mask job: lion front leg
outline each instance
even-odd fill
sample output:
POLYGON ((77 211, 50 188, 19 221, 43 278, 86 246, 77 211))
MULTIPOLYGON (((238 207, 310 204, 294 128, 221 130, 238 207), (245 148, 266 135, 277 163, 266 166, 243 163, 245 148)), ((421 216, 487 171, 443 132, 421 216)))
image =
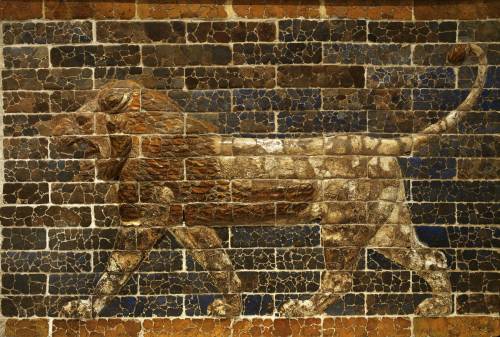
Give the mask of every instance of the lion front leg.
POLYGON ((217 299, 209 305, 208 310, 210 314, 218 316, 231 317, 240 315, 242 306, 240 292, 241 286, 241 282, 234 270, 231 260, 223 248, 222 243, 216 232, 211 228, 203 226, 184 227, 171 227, 170 231, 175 237, 188 251, 196 261, 200 265, 211 274, 213 280, 216 286, 224 295, 224 300, 217 299))
MULTIPOLYGON (((122 217, 122 227, 118 232, 115 244, 115 249, 110 256, 105 270, 98 282, 94 290, 91 300, 78 300, 72 301, 65 305, 60 314, 65 317, 88 318, 95 317, 120 291, 126 284, 155 244, 163 238, 167 233, 165 222, 168 220, 169 212, 169 206, 163 206, 153 211, 146 211, 151 215, 146 217, 140 216, 139 220, 127 221, 122 217), (162 227, 150 227, 152 226, 164 226, 162 227)), ((141 207, 127 205, 123 205, 125 212, 137 215, 141 207)))

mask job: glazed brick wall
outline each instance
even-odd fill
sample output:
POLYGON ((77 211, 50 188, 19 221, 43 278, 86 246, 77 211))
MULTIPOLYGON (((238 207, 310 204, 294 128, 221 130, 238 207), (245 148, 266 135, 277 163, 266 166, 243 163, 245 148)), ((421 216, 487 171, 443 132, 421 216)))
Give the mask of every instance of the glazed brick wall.
MULTIPOLYGON (((0 3, 1 36, 3 135, 3 196, 0 209, 1 231, 1 302, 2 328, 7 336, 343 336, 500 336, 500 270, 500 184, 500 130, 499 99, 500 5, 498 1, 341 0, 303 1, 270 0, 196 1, 29 1, 5 0, 0 3), (64 115, 74 120, 73 134, 95 138, 93 116, 74 112, 97 95, 101 86, 114 79, 133 79, 147 89, 163 91, 188 114, 215 124, 214 134, 256 137, 289 138, 342 133, 369 133, 385 137, 418 132, 457 106, 466 96, 477 72, 474 61, 458 67, 446 63, 446 53, 458 42, 476 42, 486 51, 489 64, 485 88, 473 111, 467 114, 454 133, 436 136, 426 148, 398 160, 405 178, 408 204, 417 236, 427 245, 441 249, 447 255, 454 304, 452 317, 428 318, 413 316, 416 306, 429 295, 429 286, 412 271, 405 270, 371 249, 363 251, 352 291, 328 309, 325 317, 287 319, 277 316, 277 309, 287 298, 317 291, 322 270, 335 264, 336 251, 322 249, 320 226, 316 224, 285 226, 217 226, 217 231, 240 276, 249 284, 243 295, 243 317, 234 320, 207 317, 207 305, 218 296, 209 277, 176 241, 169 237, 156 247, 112 304, 96 320, 84 321, 58 319, 59 309, 70 299, 89 297, 104 268, 118 231, 112 183, 96 182, 96 156, 83 150, 66 151, 35 123, 64 115)), ((142 138, 142 152, 148 154, 147 139, 142 138)), ((156 166, 167 162, 155 159, 156 166)))

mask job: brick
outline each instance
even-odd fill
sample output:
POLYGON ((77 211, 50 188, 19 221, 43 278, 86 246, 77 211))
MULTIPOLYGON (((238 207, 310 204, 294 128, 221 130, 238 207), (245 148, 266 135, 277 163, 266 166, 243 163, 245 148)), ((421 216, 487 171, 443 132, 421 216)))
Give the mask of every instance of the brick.
POLYGON ((49 328, 47 319, 8 319, 5 324, 5 330, 4 332, 6 337, 49 337, 49 328))
MULTIPOLYGON (((88 43, 92 41, 92 23, 88 21, 75 22, 65 21, 57 21, 53 22, 36 22, 38 23, 29 22, 21 23, 23 22, 7 23, 3 25, 3 40, 5 44, 51 44, 74 43, 88 43)), ((17 5, 20 1, 15 1, 17 5)))
POLYGON ((154 337, 158 336, 171 337, 225 337, 230 335, 231 328, 230 327, 231 321, 226 319, 215 319, 211 318, 197 319, 165 319, 158 318, 154 319, 148 319, 143 322, 143 331, 144 337, 154 337))
POLYGON ((500 334, 500 319, 493 317, 470 316, 468 317, 460 316, 462 317, 445 317, 431 318, 417 317, 414 321, 414 329, 415 337, 443 337, 453 335, 459 337, 475 336, 480 337, 486 337, 500 334))
POLYGON ((313 0, 312 1, 306 0, 302 0, 291 3, 281 0, 276 3, 268 3, 267 1, 261 0, 254 1, 250 3, 244 0, 235 0, 233 3, 233 9, 238 16, 246 18, 284 18, 289 17, 293 18, 298 17, 315 18, 319 17, 319 1, 313 0))
POLYGON ((281 43, 277 44, 261 43, 252 43, 234 44, 233 49, 233 62, 238 65, 249 64, 291 64, 314 63, 320 63, 322 58, 322 48, 320 43, 310 42, 312 43, 294 42, 289 43, 281 43))
POLYGON ((50 54, 52 67, 74 67, 97 66, 137 66, 140 62, 140 48, 136 45, 119 45, 105 46, 100 45, 96 46, 64 46, 52 48, 50 54))
POLYGON ((179 0, 140 0, 137 4, 137 14, 140 19, 167 19, 190 18, 206 18, 211 19, 222 18, 226 18, 227 14, 224 7, 224 0, 218 0, 207 3, 205 2, 188 4, 179 0))
POLYGON ((10 20, 19 20, 38 19, 43 18, 43 2, 39 1, 28 1, 8 0, 4 0, 0 5, 0 19, 5 21, 10 20))
POLYGON ((460 159, 458 162, 458 177, 462 179, 497 179, 500 175, 500 160, 491 158, 493 159, 460 159))
POLYGON ((358 66, 347 67, 345 66, 330 66, 326 65, 316 66, 297 66, 279 66, 277 72, 277 84, 282 87, 305 87, 303 88, 318 87, 324 88, 331 87, 341 87, 346 88, 353 87, 360 88, 364 87, 365 79, 365 71, 364 67, 358 66))
POLYGON ((366 113, 363 111, 307 111, 303 112, 279 112, 277 119, 279 132, 292 133, 300 132, 309 133, 319 133, 326 132, 330 133, 339 132, 362 132, 366 131, 367 123, 366 113))
POLYGON ((412 335, 411 326, 411 321, 406 318, 326 318, 323 323, 323 336, 326 337, 343 336, 343 335, 355 337, 381 337, 385 336, 398 337, 409 337, 412 335))
POLYGON ((49 188, 47 183, 4 183, 3 194, 3 199, 5 203, 12 204, 41 204, 48 203, 49 199, 48 190, 49 188))
POLYGON ((458 40, 466 42, 496 42, 500 40, 500 31, 498 28, 497 21, 469 21, 465 22, 460 22, 458 30, 458 40))
POLYGON ((97 91, 91 90, 85 90, 73 91, 66 90, 64 91, 53 91, 50 95, 49 99, 51 112, 73 112, 79 109, 90 100, 95 99, 97 95, 97 91))
POLYGON ((84 19, 88 18, 93 19, 132 19, 135 15, 135 4, 127 0, 121 0, 113 2, 87 1, 69 1, 61 2, 57 0, 48 0, 45 4, 45 17, 48 19, 59 19, 63 20, 76 19, 84 19))
POLYGON ((437 20, 444 19, 467 20, 475 20, 491 18, 499 18, 500 6, 497 2, 485 0, 479 0, 472 3, 464 2, 462 1, 450 3, 437 3, 431 0, 424 0, 416 2, 414 10, 415 19, 420 20, 437 20))
POLYGON ((423 68, 407 67, 368 67, 366 76, 367 86, 369 88, 416 88, 455 88, 455 73, 452 67, 423 68))
POLYGON ((23 91, 21 92, 3 92, 3 108, 5 113, 40 113, 49 112, 49 97, 48 93, 38 92, 23 91))
POLYGON ((258 89, 238 89, 233 92, 233 109, 236 111, 258 111, 281 110, 295 111, 302 110, 312 110, 319 109, 321 105, 321 93, 319 89, 274 89, 270 90, 258 89))
POLYGON ((445 42, 455 42, 457 33, 457 22, 446 21, 438 23, 430 21, 426 22, 421 21, 419 22, 369 22, 368 27, 369 31, 368 40, 372 42, 379 42, 408 43, 445 42))
POLYGON ((299 318, 291 319, 279 318, 274 320, 268 319, 242 319, 235 322, 233 326, 233 336, 238 337, 269 337, 273 336, 286 337, 293 337, 306 336, 317 337, 321 336, 321 321, 316 318, 299 318))
POLYGON ((412 20, 412 11, 413 3, 408 0, 400 0, 389 2, 380 0, 367 2, 363 1, 341 0, 328 0, 325 1, 326 13, 330 17, 353 18, 353 19, 364 18, 374 20, 412 20))
POLYGON ((341 42, 356 41, 362 42, 366 41, 366 22, 363 20, 332 20, 324 21, 294 19, 292 20, 283 20, 279 21, 279 40, 284 42, 301 41, 343 41, 341 42))
POLYGON ((141 322, 134 320, 108 319, 110 320, 102 319, 97 320, 89 320, 85 321, 77 320, 54 320, 52 325, 53 337, 114 337, 139 337, 141 330, 141 322))
POLYGON ((41 138, 3 138, 4 154, 4 159, 40 159, 48 157, 48 143, 47 139, 41 138))
POLYGON ((464 294, 465 295, 458 295, 457 298, 457 310, 456 308, 458 314, 494 314, 498 312, 500 307, 500 296, 495 294, 472 294, 468 295, 464 294))
POLYGON ((154 42, 171 43, 182 43, 186 42, 185 36, 186 32, 186 25, 183 21, 163 22, 158 22, 154 21, 146 22, 130 22, 108 21, 101 21, 96 23, 97 42, 118 43, 150 43, 154 42))
POLYGON ((385 110, 389 110, 410 109, 410 90, 392 89, 322 89, 323 103, 323 108, 330 110, 355 110, 362 109, 385 110))
POLYGON ((170 89, 182 89, 184 85, 184 69, 180 68, 166 67, 137 67, 98 67, 94 69, 95 77, 95 87, 99 88, 104 86, 111 81, 116 80, 133 80, 146 88, 159 90, 170 89))
POLYGON ((188 23, 187 28, 187 34, 188 41, 198 43, 208 42, 213 43, 247 42, 270 42, 276 40, 276 24, 269 22, 246 22, 240 21, 238 22, 196 22, 188 23))
POLYGON ((271 67, 258 67, 248 67, 206 68, 202 67, 185 69, 186 85, 188 89, 218 89, 241 88, 272 88, 276 86, 275 77, 275 69, 271 67))
POLYGON ((92 89, 93 85, 92 74, 92 70, 88 68, 61 68, 59 69, 28 69, 6 70, 2 71, 2 81, 4 90, 65 90, 88 89, 92 89))
POLYGON ((362 64, 383 65, 387 64, 391 65, 402 64, 411 64, 411 46, 404 44, 363 44, 337 43, 331 44, 326 42, 323 46, 323 62, 328 63, 355 64, 362 64))
POLYGON ((41 272, 45 273, 56 272, 87 272, 91 271, 91 254, 87 253, 59 252, 45 252, 41 251, 35 252, 14 251, 2 253, 2 271, 6 272, 25 273, 41 272))
POLYGON ((47 276, 44 274, 16 274, 4 273, 2 276, 2 294, 25 295, 45 294, 46 292, 47 276))
POLYGON ((5 47, 3 50, 4 62, 5 68, 44 68, 48 67, 48 51, 46 47, 5 47))
POLYGON ((248 227, 233 227, 231 230, 232 235, 231 240, 231 246, 236 248, 237 247, 247 248, 256 247, 309 247, 318 245, 320 239, 319 226, 299 226, 277 227, 258 227, 250 226, 248 227))
POLYGON ((150 46, 149 45, 142 48, 142 56, 144 65, 153 67, 162 66, 176 66, 199 65, 225 65, 231 63, 231 51, 229 47, 224 45, 172 45, 150 46))
POLYGON ((4 228, 2 231, 3 240, 2 243, 2 249, 19 250, 40 250, 46 248, 46 230, 42 228, 4 228))

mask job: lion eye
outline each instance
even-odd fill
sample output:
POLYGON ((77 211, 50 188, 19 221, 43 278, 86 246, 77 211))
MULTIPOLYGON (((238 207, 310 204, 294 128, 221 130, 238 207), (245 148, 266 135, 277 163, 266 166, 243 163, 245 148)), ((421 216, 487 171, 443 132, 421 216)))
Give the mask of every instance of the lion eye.
POLYGON ((129 91, 113 90, 104 90, 100 95, 98 100, 99 106, 103 112, 107 112, 113 114, 122 112, 128 105, 131 99, 131 95, 129 91))

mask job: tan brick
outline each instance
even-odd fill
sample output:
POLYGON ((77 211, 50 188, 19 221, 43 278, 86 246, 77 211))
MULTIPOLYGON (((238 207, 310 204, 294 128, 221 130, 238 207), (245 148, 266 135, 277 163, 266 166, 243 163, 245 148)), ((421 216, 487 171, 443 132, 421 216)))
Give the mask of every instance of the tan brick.
POLYGON ((293 18, 298 17, 315 18, 319 17, 319 0, 303 0, 293 1, 283 0, 271 2, 266 0, 258 0, 254 1, 242 0, 233 0, 233 10, 238 16, 248 18, 283 18, 288 17, 293 18))
POLYGON ((470 20, 474 20, 490 18, 500 18, 500 2, 498 1, 485 0, 467 1, 460 0, 452 1, 420 0, 422 1, 415 1, 414 15, 416 20, 454 19, 470 20))
POLYGON ((230 320, 218 319, 151 319, 143 321, 143 329, 144 337, 227 337, 231 335, 230 328, 230 320))
POLYGON ((387 336, 396 337, 407 337, 411 336, 411 323, 409 319, 403 318, 326 318, 323 323, 323 337, 335 337, 339 336, 346 337, 383 337, 387 336))
POLYGON ((133 320, 111 319, 107 320, 103 319, 101 320, 90 320, 86 321, 74 320, 55 320, 53 323, 53 332, 52 337, 138 337, 141 329, 141 325, 140 322, 133 320))
POLYGON ((74 1, 46 0, 45 3, 45 15, 47 19, 83 19, 87 18, 100 19, 132 19, 135 15, 135 3, 129 0, 107 1, 74 1))
POLYGON ((0 20, 21 20, 42 18, 43 16, 42 1, 32 0, 2 0, 0 3, 0 20))
POLYGON ((321 319, 309 318, 304 319, 298 318, 296 319, 275 319, 274 321, 267 319, 263 319, 243 320, 235 322, 233 326, 233 337, 301 337, 303 336, 312 337, 321 336, 321 319))
POLYGON ((5 326, 5 337, 48 337, 48 320, 44 319, 7 319, 5 326))
POLYGON ((477 337, 487 337, 500 335, 500 318, 496 317, 445 317, 433 318, 417 317, 414 321, 414 337, 468 337, 472 336, 477 337))
POLYGON ((207 0, 195 1, 193 3, 177 0, 139 0, 137 6, 137 10, 139 18, 154 19, 179 18, 223 18, 227 17, 224 5, 225 1, 223 0, 207 0))
POLYGON ((328 16, 333 17, 358 19, 363 18, 375 20, 381 19, 404 20, 412 20, 412 0, 395 0, 391 1, 383 0, 376 0, 372 1, 362 0, 327 0, 325 2, 326 12, 328 16))

